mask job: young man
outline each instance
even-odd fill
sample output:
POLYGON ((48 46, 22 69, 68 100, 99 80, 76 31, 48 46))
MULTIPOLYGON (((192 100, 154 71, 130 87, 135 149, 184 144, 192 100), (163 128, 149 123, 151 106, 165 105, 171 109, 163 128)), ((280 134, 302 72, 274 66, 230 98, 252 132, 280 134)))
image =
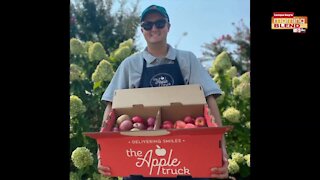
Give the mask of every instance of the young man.
MULTIPOLYGON (((113 92, 117 89, 139 88, 146 87, 153 87, 192 84, 200 84, 203 88, 209 108, 219 126, 222 126, 219 110, 216 103, 215 98, 221 95, 221 90, 213 80, 192 52, 178 50, 171 47, 167 42, 167 35, 171 26, 168 14, 163 6, 151 5, 142 12, 141 19, 141 30, 147 43, 147 47, 141 52, 128 57, 121 63, 116 72, 108 87, 102 96, 102 100, 107 102, 107 106, 103 118, 104 121, 112 108, 113 92)), ((212 168, 212 178, 219 178, 221 179, 228 178, 228 157, 225 146, 225 142, 223 138, 223 167, 219 168, 212 168)), ((99 159, 98 168, 99 172, 106 176, 112 176, 112 170, 108 166, 101 166, 99 159)), ((138 177, 128 177, 126 179, 135 179, 138 177)))

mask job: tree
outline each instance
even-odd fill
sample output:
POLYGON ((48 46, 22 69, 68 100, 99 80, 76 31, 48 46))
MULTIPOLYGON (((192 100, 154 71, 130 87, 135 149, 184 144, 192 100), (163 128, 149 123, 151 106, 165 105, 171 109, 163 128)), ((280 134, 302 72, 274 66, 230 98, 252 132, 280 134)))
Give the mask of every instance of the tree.
POLYGON ((84 42, 72 37, 70 40, 70 155, 71 159, 70 166, 70 177, 74 179, 92 178, 95 179, 106 179, 99 175, 101 174, 96 174, 97 170, 96 166, 97 162, 97 158, 96 154, 97 150, 97 145, 96 141, 83 135, 83 132, 98 132, 102 122, 102 118, 105 106, 101 100, 102 95, 112 78, 118 64, 120 64, 125 58, 133 53, 133 40, 129 39, 121 43, 116 50, 112 52, 108 55, 100 42, 92 42, 90 41, 84 42))
POLYGON ((236 29, 235 35, 223 35, 213 42, 204 44, 204 48, 207 50, 203 52, 203 56, 213 58, 212 66, 209 68, 209 72, 213 79, 220 87, 222 91, 222 95, 216 99, 217 101, 224 125, 231 125, 235 128, 226 134, 226 143, 227 151, 230 156, 228 160, 229 164, 228 168, 230 174, 241 180, 250 178, 250 95, 250 30, 244 23, 242 19, 238 25, 232 24, 236 29), (234 50, 230 50, 232 46, 235 46, 234 50))
POLYGON ((247 71, 250 71, 250 30, 244 23, 242 18, 238 24, 232 23, 236 30, 235 34, 231 36, 232 35, 226 34, 228 35, 223 35, 219 38, 217 40, 216 38, 214 42, 204 44, 205 52, 204 50, 203 55, 207 57, 214 58, 218 55, 224 51, 229 51, 231 63, 236 67, 239 73, 240 74, 241 74, 247 71), (230 53, 230 48, 235 45, 235 50, 231 51, 230 53))
POLYGON ((97 145, 96 141, 83 135, 83 132, 98 132, 101 125, 103 112, 105 107, 101 100, 102 94, 111 80, 115 71, 120 63, 128 56, 135 52, 133 43, 135 34, 139 21, 139 16, 137 11, 138 3, 134 4, 132 10, 125 9, 126 1, 124 0, 120 1, 120 6, 117 12, 112 15, 113 0, 108 0, 104 1, 98 0, 80 0, 74 4, 71 2, 70 9, 70 104, 70 179, 90 179, 102 180, 115 178, 106 178, 97 173, 97 159, 96 155, 97 149, 97 145))
POLYGON ((214 81, 218 83, 222 91, 222 95, 216 99, 220 112, 222 115, 222 120, 224 125, 231 125, 235 128, 226 134, 226 145, 228 154, 230 155, 229 160, 229 173, 236 176, 239 180, 247 178, 250 174, 250 72, 248 71, 239 75, 236 67, 232 65, 230 54, 226 51, 224 51, 215 58, 209 71, 214 81))
POLYGON ((123 0, 120 1, 120 6, 118 10, 114 15, 111 11, 114 3, 114 0, 108 0, 104 1, 98 0, 81 0, 77 3, 73 4, 71 2, 70 11, 71 11, 70 16, 70 38, 77 38, 85 42, 87 41, 100 42, 106 50, 107 55, 116 49, 117 49, 119 44, 124 41, 130 38, 134 38, 139 21, 139 16, 137 8, 139 4, 139 1, 133 4, 132 11, 125 8, 127 1, 123 0))

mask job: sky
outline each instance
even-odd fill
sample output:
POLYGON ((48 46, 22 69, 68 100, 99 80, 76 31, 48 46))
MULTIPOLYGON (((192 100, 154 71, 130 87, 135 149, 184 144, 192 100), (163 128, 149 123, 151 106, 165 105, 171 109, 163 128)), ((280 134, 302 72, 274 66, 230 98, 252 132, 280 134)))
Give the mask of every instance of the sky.
MULTIPOLYGON (((232 35, 236 31, 232 23, 238 24, 242 18, 247 27, 250 27, 250 0, 140 0, 139 5, 139 11, 141 12, 150 5, 154 4, 162 6, 166 9, 170 19, 171 27, 169 34, 168 32, 167 42, 172 46, 182 50, 192 51, 198 58, 202 56, 202 51, 204 51, 203 44, 212 42, 223 35, 229 34, 232 35), (184 32, 188 35, 183 36, 184 32)), ((137 40, 136 45, 142 49, 147 45, 140 30, 140 28, 138 28, 136 35, 137 40)))
MULTIPOLYGON (((202 46, 206 43, 210 43, 223 35, 229 34, 233 36, 235 29, 232 23, 238 24, 242 18, 246 26, 250 28, 250 0, 139 0, 139 9, 140 15, 144 9, 153 4, 162 6, 166 9, 170 19, 171 27, 169 34, 168 32, 167 42, 172 46, 182 50, 187 50, 193 52, 198 58, 202 57, 202 52, 205 50, 202 46), (187 35, 183 36, 186 32, 187 35)), ((135 43, 140 51, 146 47, 146 43, 138 26, 136 34, 136 41, 135 43)), ((127 3, 126 7, 130 8, 138 0, 127 0, 127 3)), ((113 9, 118 9, 120 0, 115 0, 114 3, 113 9)), ((70 0, 73 2, 77 2, 79 0, 70 0)))

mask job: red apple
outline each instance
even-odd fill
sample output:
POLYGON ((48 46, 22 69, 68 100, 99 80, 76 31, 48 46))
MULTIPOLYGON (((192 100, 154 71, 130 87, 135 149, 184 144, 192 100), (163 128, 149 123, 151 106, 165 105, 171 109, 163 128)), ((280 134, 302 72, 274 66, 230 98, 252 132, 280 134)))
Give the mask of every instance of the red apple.
POLYGON ((186 124, 185 122, 181 120, 177 120, 174 124, 174 128, 179 129, 185 128, 186 124))
POLYGON ((156 119, 153 117, 149 117, 147 120, 147 125, 150 126, 154 126, 155 122, 156 119))
POLYGON ((194 124, 194 120, 195 122, 194 118, 193 118, 190 116, 186 116, 184 119, 185 124, 186 123, 190 123, 194 124))
POLYGON ((174 124, 173 121, 169 120, 165 120, 165 122, 164 120, 162 124, 172 124, 173 125, 174 124))
POLYGON ((120 116, 117 118, 117 125, 119 125, 125 120, 130 120, 130 116, 126 114, 124 114, 120 116))
POLYGON ((114 132, 118 132, 119 130, 119 128, 117 127, 113 127, 112 131, 114 132))
POLYGON ((119 126, 119 130, 122 131, 127 131, 133 128, 133 124, 131 120, 124 120, 119 126))
POLYGON ((165 120, 162 124, 161 128, 164 129, 170 129, 174 128, 174 125, 172 121, 170 120, 165 120))
POLYGON ((173 129, 174 128, 173 124, 163 124, 161 127, 161 129, 173 129))
POLYGON ((195 126, 195 125, 191 123, 187 123, 185 126, 185 128, 196 128, 198 126, 195 126))
POLYGON ((132 118, 132 122, 135 123, 144 123, 144 120, 139 116, 133 116, 132 118))
POLYGON ((145 125, 143 123, 137 122, 138 123, 134 123, 133 126, 135 128, 139 128, 137 129, 144 130, 145 129, 145 125))
POLYGON ((196 118, 195 121, 195 125, 198 127, 206 127, 206 122, 204 118, 205 117, 200 116, 196 118))

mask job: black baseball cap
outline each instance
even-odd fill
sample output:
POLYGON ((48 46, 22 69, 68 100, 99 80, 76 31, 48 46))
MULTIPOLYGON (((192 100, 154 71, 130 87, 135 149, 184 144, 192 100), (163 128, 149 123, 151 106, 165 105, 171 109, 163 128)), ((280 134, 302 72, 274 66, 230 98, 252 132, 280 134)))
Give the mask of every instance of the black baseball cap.
POLYGON ((169 17, 167 13, 165 8, 157 5, 152 5, 148 7, 142 12, 141 18, 141 22, 143 21, 146 15, 153 12, 157 12, 161 14, 164 17, 168 19, 168 23, 169 21, 169 17))

